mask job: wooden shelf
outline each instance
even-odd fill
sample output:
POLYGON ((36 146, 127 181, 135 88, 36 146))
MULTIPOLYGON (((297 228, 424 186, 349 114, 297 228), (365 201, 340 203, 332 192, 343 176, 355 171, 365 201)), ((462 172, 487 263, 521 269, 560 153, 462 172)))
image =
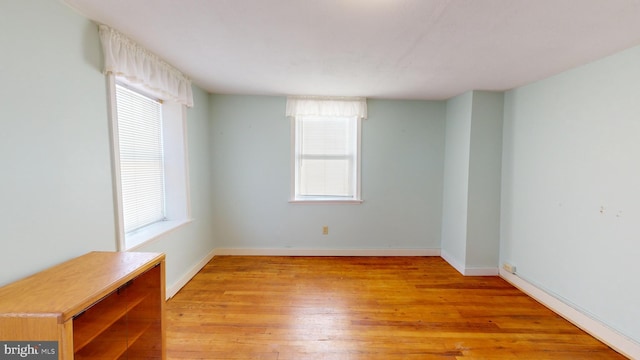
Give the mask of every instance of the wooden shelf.
POLYGON ((7 341, 58 341, 60 360, 79 359, 99 359, 142 358, 165 359, 164 308, 165 299, 164 268, 165 254, 124 252, 92 252, 19 281, 0 288, 0 339, 7 341), (142 357, 135 355, 141 353, 152 355, 142 357))
POLYGON ((145 298, 144 294, 138 294, 132 299, 125 299, 127 290, 124 288, 111 294, 74 318, 73 322, 74 334, 74 352, 77 352, 97 337, 104 331, 128 313, 130 309, 140 303, 145 298))
POLYGON ((122 319, 115 323, 87 346, 75 353, 74 359, 78 360, 83 359, 115 360, 124 354, 132 344, 136 342, 150 327, 151 323, 128 323, 122 319))

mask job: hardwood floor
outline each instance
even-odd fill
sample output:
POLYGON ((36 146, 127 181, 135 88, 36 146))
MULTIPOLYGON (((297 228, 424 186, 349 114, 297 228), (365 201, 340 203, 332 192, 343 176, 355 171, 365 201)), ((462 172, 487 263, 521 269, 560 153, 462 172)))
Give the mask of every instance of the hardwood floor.
POLYGON ((520 359, 626 359, 541 305, 498 277, 463 277, 439 257, 263 257, 223 256, 213 258, 167 305, 167 359, 261 359, 294 360, 317 359, 520 359))

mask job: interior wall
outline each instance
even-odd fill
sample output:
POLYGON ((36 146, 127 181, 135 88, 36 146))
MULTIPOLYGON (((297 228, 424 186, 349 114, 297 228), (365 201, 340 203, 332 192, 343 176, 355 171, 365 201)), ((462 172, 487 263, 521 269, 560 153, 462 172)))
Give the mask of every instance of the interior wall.
POLYGON ((284 115, 286 101, 285 97, 212 95, 211 110, 213 225, 218 247, 240 249, 310 249, 314 250, 387 249, 440 249, 445 106, 443 102, 368 100, 369 118, 363 121, 362 138, 362 195, 365 203, 358 205, 289 204, 291 176, 290 161, 290 121, 284 115), (322 225, 329 225, 329 235, 322 235, 322 225))
POLYGON ((442 230, 442 256, 461 273, 467 275, 497 275, 500 234, 500 192, 502 141, 503 93, 480 91, 470 91, 447 101, 445 160, 442 230))
POLYGON ((458 270, 464 272, 466 258, 467 238, 467 223, 469 180, 469 170, 473 92, 468 92, 446 101, 446 138, 444 168, 443 206, 442 227, 442 256, 458 270))
POLYGON ((483 91, 473 91, 469 165, 468 214, 467 223, 467 237, 465 267, 469 272, 473 269, 497 269, 499 264, 500 222, 500 208, 503 116, 504 98, 503 93, 483 91))
MULTIPOLYGON (((2 169, 0 180, 0 286, 90 251, 100 250, 115 251, 116 247, 107 101, 105 77, 102 73, 102 53, 96 25, 57 1, 41 0, 0 1, 0 115, 3 124, 0 133, 0 162, 2 169)), ((189 161, 193 222, 139 250, 161 251, 167 254, 167 284, 175 283, 213 249, 212 231, 208 219, 210 215, 209 166, 209 95, 195 87, 196 107, 188 111, 189 161)))
POLYGON ((637 268, 640 251, 638 236, 640 232, 640 190, 640 140, 640 46, 536 83, 507 92, 505 102, 502 194, 501 261, 516 265, 517 275, 640 343, 640 290, 637 268))
POLYGON ((102 53, 94 25, 56 1, 0 1, 0 50, 0 89, 2 129, 0 133, 0 162, 2 169, 0 180, 0 238, 2 242, 0 284, 10 282, 91 250, 115 250, 115 239, 105 81, 100 71, 102 53))

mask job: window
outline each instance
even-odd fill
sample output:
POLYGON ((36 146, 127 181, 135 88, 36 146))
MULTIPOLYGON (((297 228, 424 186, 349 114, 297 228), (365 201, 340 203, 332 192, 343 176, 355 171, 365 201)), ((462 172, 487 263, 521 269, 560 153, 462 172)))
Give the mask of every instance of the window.
POLYGON ((125 233, 130 233, 166 219, 165 212, 164 155, 163 149, 162 118, 162 104, 158 101, 121 85, 116 84, 116 100, 118 127, 121 193, 122 197, 123 225, 125 233))
MULTIPOLYGON (((292 187, 291 202, 313 202, 358 203, 362 202, 360 192, 360 154, 361 122, 362 116, 352 111, 352 107, 347 106, 347 111, 338 111, 348 102, 343 99, 312 99, 288 98, 287 113, 292 119, 292 187), (331 110, 327 112, 321 108, 328 105, 331 110), (307 111, 310 105, 313 111, 307 111)), ((358 105, 362 101, 357 99, 358 105)))
POLYGON ((114 174, 116 186, 116 205, 118 209, 119 250, 130 250, 148 241, 189 221, 189 212, 184 133, 184 110, 182 105, 171 101, 162 101, 127 83, 125 79, 117 79, 109 75, 112 106, 112 123, 114 174))
POLYGON ((185 128, 186 118, 185 107, 193 107, 193 96, 190 79, 168 63, 139 45, 125 35, 104 25, 99 25, 99 34, 102 45, 107 80, 112 149, 112 165, 115 207, 117 212, 116 221, 117 246, 120 251, 131 250, 190 221, 185 128))

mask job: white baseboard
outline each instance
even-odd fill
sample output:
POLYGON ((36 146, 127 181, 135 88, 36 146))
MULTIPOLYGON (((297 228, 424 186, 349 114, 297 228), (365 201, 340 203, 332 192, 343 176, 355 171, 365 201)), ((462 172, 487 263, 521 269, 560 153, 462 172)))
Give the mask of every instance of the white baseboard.
POLYGON ((640 344, 616 331, 608 326, 552 295, 516 275, 501 269, 499 272, 501 277, 522 291, 547 307, 575 325, 620 353, 632 359, 640 359, 640 344))
POLYGON ((264 248, 260 249, 254 248, 220 248, 216 250, 215 255, 233 255, 256 256, 440 256, 440 249, 297 249, 275 248, 264 248))
POLYGON ((463 264, 459 263, 456 259, 447 252, 443 250, 441 250, 441 257, 455 269, 460 273, 464 275, 464 268, 463 264))
POLYGON ((167 300, 171 298, 195 276, 216 254, 217 254, 215 249, 209 253, 201 260, 195 265, 183 276, 176 282, 170 286, 167 287, 166 292, 166 298, 167 300))
POLYGON ((479 267, 475 268, 465 268, 463 275, 468 276, 495 276, 499 275, 499 271, 498 267, 479 267))
POLYGON ((459 262, 448 253, 445 251, 441 251, 441 257, 446 261, 460 273, 465 276, 496 276, 500 273, 498 267, 482 267, 468 268, 459 262))

